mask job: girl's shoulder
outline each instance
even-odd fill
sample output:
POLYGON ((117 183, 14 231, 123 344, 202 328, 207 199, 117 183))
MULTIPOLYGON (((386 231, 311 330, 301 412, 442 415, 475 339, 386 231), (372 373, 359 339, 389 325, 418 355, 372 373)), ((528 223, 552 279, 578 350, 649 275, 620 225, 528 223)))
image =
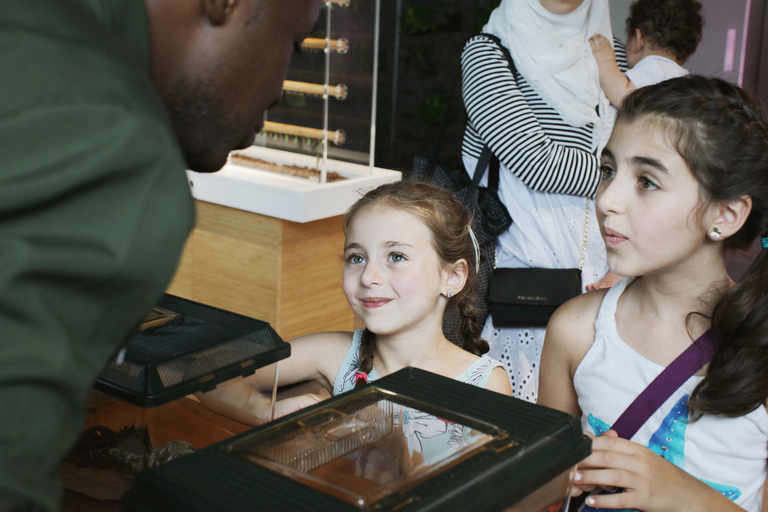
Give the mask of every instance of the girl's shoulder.
POLYGON ((465 43, 465 47, 469 46, 484 45, 491 45, 496 46, 496 39, 488 34, 480 32, 481 33, 476 33, 466 39, 465 43))
POLYGON ((595 322, 604 299, 610 289, 600 289, 582 294, 571 299, 558 308, 551 318, 547 326, 545 342, 562 353, 572 363, 578 364, 593 344, 595 337, 595 322))
POLYGON ((554 321, 558 325, 562 322, 566 322, 572 326, 576 324, 593 324, 596 319, 601 306, 605 297, 611 288, 606 288, 583 293, 569 300, 558 308, 550 320, 550 323, 547 328, 551 328, 554 321))

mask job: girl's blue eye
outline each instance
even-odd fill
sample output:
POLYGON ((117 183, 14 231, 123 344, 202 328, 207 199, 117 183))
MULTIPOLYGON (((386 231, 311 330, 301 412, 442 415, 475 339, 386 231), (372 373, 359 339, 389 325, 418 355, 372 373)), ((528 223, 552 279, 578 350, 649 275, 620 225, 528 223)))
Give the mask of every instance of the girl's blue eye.
POLYGON ((364 262, 365 261, 363 257, 361 255, 357 254, 353 254, 347 257, 347 262, 353 264, 359 264, 364 262))
POLYGON ((610 167, 606 165, 601 165, 600 168, 601 178, 604 179, 610 179, 614 177, 615 175, 615 170, 614 170, 610 167))
POLYGON ((659 187, 651 180, 645 176, 641 176, 638 180, 638 184, 641 189, 644 190, 653 190, 659 187))
POLYGON ((392 253, 390 256, 390 260, 393 262, 398 262, 405 261, 406 259, 404 255, 399 253, 392 253))

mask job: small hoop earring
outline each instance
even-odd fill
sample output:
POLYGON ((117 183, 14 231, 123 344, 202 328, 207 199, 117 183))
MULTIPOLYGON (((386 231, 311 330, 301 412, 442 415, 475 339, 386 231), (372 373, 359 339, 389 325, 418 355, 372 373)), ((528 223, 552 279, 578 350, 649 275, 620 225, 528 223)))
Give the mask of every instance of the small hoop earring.
POLYGON ((714 240, 718 240, 722 238, 722 234, 717 226, 715 226, 709 234, 709 237, 714 240))

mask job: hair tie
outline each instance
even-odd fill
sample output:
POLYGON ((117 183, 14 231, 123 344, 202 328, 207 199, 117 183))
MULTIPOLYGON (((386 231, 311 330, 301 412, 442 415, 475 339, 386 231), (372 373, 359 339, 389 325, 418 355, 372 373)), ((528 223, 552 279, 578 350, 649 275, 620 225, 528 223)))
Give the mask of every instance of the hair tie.
POLYGON ((761 238, 761 242, 762 248, 768 248, 768 237, 764 238, 761 238))
POLYGON ((368 374, 365 372, 361 372, 363 371, 356 370, 355 373, 355 385, 356 385, 362 380, 364 384, 368 384, 368 374))
POLYGON ((469 234, 473 244, 476 258, 476 266, 475 264, 476 271, 479 275, 479 260, 480 254, 479 256, 480 251, 478 242, 470 224, 468 227, 469 234))

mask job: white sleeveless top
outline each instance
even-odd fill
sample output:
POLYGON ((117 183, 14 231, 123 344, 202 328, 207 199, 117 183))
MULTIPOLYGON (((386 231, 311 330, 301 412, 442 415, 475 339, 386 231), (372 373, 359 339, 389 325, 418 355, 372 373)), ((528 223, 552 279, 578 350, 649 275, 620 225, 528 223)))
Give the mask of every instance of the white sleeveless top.
MULTIPOLYGON (((359 356, 361 341, 363 330, 357 330, 354 334, 352 344, 345 358, 335 379, 333 392, 334 396, 350 390, 354 388, 356 381, 355 371, 359 368, 359 356)), ((486 355, 483 355, 454 379, 456 380, 480 387, 485 388, 491 373, 496 367, 503 367, 501 363, 493 359, 486 355)), ((368 374, 368 382, 381 378, 374 368, 368 374)))
MULTIPOLYGON (((649 419, 631 439, 648 448, 714 488, 748 511, 760 512, 762 498, 760 489, 768 474, 768 414, 763 406, 738 419, 706 415, 692 423, 687 423, 688 413, 687 400, 693 390, 703 377, 693 376, 686 381, 649 419)), ((593 344, 575 372, 574 384, 582 414, 582 427, 598 435, 607 430, 630 404, 664 368, 640 355, 618 336, 615 315, 618 299, 633 278, 628 278, 614 285, 604 298, 595 323, 596 336, 593 344)), ((585 505, 583 511, 596 510, 585 505)))

